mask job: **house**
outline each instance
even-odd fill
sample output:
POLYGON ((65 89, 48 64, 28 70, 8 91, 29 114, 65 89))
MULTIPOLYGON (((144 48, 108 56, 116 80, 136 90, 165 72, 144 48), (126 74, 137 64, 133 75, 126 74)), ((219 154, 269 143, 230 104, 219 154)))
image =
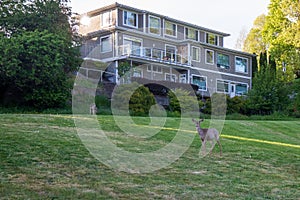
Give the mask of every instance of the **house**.
POLYGON ((95 62, 99 61, 107 63, 106 69, 92 69, 87 67, 80 70, 89 70, 89 72, 81 72, 89 74, 93 71, 99 73, 101 81, 120 84, 129 82, 133 80, 149 85, 153 84, 162 85, 166 84, 178 87, 189 84, 196 87, 197 93, 205 97, 209 97, 214 93, 226 93, 232 97, 245 94, 251 88, 252 72, 252 62, 254 55, 247 53, 230 49, 224 47, 224 40, 229 34, 206 28, 156 13, 135 8, 126 5, 115 3, 80 15, 80 20, 79 33, 85 37, 82 49, 82 55, 86 61, 95 62))

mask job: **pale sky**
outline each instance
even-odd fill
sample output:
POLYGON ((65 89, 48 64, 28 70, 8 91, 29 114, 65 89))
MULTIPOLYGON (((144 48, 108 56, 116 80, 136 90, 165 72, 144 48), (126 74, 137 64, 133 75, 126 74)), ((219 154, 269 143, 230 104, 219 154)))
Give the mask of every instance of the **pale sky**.
POLYGON ((259 15, 267 13, 270 0, 117 0, 71 0, 71 6, 73 11, 81 14, 116 2, 140 9, 149 11, 163 15, 183 21, 201 26, 207 28, 230 34, 230 36, 225 38, 225 47, 233 49, 239 36, 241 31, 244 30, 249 31, 252 27, 254 21, 259 15))

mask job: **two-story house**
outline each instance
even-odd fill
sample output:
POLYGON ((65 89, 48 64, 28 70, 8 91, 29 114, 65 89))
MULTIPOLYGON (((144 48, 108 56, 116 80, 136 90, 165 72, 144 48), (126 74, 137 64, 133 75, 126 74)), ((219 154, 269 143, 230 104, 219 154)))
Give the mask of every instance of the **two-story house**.
MULTIPOLYGON (((101 81, 105 81, 117 83, 125 83, 131 80, 143 80, 147 82, 156 81, 159 85, 159 81, 170 82, 174 84, 188 84, 197 85, 199 93, 205 96, 210 96, 214 93, 225 93, 233 97, 233 96, 245 94, 251 87, 252 73, 252 63, 253 55, 224 47, 224 39, 230 35, 228 34, 171 18, 163 15, 116 3, 114 4, 91 11, 80 16, 81 24, 79 27, 79 33, 85 37, 84 44, 82 48, 82 55, 85 60, 99 61, 108 63, 107 69, 100 69, 101 77, 101 81), (119 71, 124 69, 124 62, 129 68, 128 73, 120 75, 119 71)), ((84 66, 81 70, 85 70, 84 66)))

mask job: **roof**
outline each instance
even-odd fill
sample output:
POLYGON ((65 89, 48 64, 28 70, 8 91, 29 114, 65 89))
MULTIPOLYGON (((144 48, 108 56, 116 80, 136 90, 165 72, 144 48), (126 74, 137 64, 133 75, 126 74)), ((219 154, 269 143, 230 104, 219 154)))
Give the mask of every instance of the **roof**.
POLYGON ((230 34, 207 28, 194 24, 186 22, 173 18, 171 18, 167 16, 152 12, 135 8, 133 7, 122 4, 116 2, 116 3, 106 6, 100 8, 86 13, 84 14, 91 16, 97 15, 99 13, 106 10, 118 8, 129 10, 139 13, 143 14, 143 13, 157 16, 173 22, 176 23, 180 24, 193 28, 216 34, 220 35, 224 37, 230 36, 230 34))

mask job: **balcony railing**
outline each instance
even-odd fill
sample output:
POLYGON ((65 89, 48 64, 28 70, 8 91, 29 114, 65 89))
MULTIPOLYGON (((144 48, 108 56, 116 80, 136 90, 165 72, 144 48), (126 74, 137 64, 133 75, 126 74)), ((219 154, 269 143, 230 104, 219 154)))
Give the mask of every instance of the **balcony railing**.
POLYGON ((136 47, 128 45, 124 45, 119 47, 119 55, 124 56, 138 57, 139 58, 150 60, 158 62, 162 62, 172 64, 189 66, 190 64, 188 56, 183 55, 159 49, 154 48, 140 47, 136 46, 136 47))

